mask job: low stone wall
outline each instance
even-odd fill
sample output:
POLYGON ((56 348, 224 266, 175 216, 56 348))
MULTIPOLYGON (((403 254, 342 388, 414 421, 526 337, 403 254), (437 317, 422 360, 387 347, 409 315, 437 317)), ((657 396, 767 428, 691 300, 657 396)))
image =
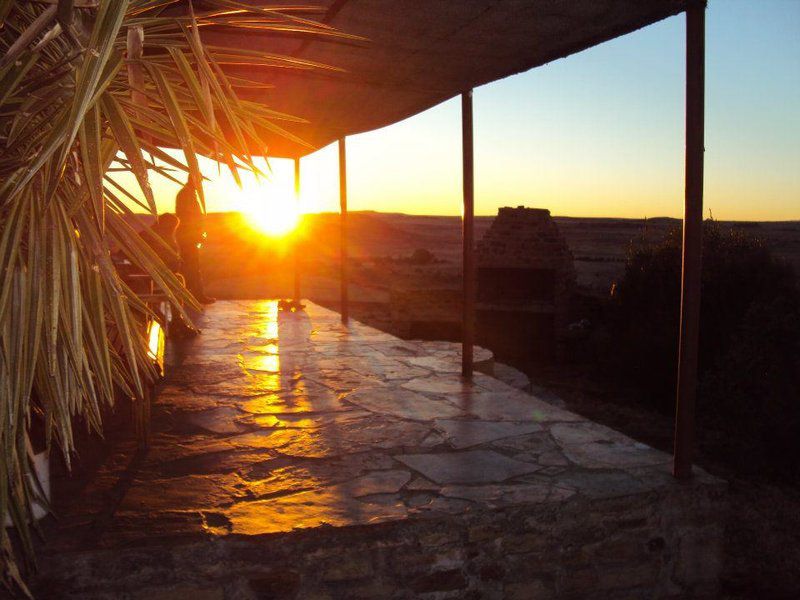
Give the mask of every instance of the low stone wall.
POLYGON ((393 331, 402 338, 420 337, 423 329, 430 329, 432 333, 445 329, 449 330, 453 339, 460 338, 462 303, 462 293, 460 289, 392 289, 390 296, 390 306, 393 331))
POLYGON ((235 536, 185 544, 57 556, 49 559, 39 583, 39 597, 160 600, 189 598, 193 600, 253 599, 416 598, 432 599, 649 598, 714 598, 721 566, 725 484, 708 477, 707 482, 673 486, 671 491, 629 495, 573 498, 561 503, 514 507, 459 516, 449 516, 343 528, 331 527, 246 538, 235 536), (47 572, 59 574, 48 579, 47 572))

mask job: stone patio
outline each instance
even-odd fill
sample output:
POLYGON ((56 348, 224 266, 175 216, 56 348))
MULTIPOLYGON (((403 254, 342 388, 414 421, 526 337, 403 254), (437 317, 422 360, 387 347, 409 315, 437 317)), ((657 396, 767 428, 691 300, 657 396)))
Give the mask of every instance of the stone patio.
POLYGON ((42 597, 97 598, 450 598, 645 597, 714 595, 719 567, 725 484, 698 470, 692 483, 677 484, 669 475, 671 457, 479 372, 470 384, 459 378, 460 358, 449 344, 404 341, 355 322, 343 328, 338 314, 309 303, 304 313, 280 312, 276 300, 217 302, 200 319, 203 334, 171 350, 169 374, 155 403, 151 444, 147 452, 135 452, 132 442, 121 443, 79 495, 55 500, 61 520, 50 528, 40 564, 39 591, 42 597))

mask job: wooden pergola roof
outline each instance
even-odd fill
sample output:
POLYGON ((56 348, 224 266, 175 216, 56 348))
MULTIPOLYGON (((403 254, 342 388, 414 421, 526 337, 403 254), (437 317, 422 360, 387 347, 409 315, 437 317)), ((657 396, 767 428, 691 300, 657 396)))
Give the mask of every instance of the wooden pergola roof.
MULTIPOLYGON (((343 136, 383 127, 425 110, 474 87, 548 63, 635 30, 685 10, 687 0, 436 0, 424 3, 418 0, 321 0, 319 14, 310 15, 346 33, 365 37, 367 41, 346 41, 331 38, 221 30, 204 30, 203 37, 209 42, 236 35, 235 45, 261 52, 273 52, 336 66, 343 71, 301 70, 228 66, 230 73, 273 84, 274 88, 248 91, 245 95, 274 109, 307 119, 308 124, 288 124, 286 128, 311 145, 305 146, 268 133, 270 155, 280 157, 301 157, 343 136)), ((275 6, 290 5, 286 2, 274 2, 275 6)))

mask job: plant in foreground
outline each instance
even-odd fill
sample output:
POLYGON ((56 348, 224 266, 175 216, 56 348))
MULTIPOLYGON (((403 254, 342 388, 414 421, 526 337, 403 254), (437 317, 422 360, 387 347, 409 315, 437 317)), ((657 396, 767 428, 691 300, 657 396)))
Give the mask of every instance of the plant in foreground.
POLYGON ((300 16, 309 9, 293 6, 279 12, 229 0, 202 0, 195 9, 186 0, 7 0, 0 3, 0 305, 0 519, 10 515, 16 534, 0 529, 0 567, 5 585, 27 594, 18 566, 19 548, 25 557, 32 558, 31 501, 38 493, 31 472, 30 422, 33 416, 43 422, 47 444, 58 444, 68 465, 74 448, 72 427, 79 421, 100 433, 102 412, 120 393, 142 404, 147 386, 156 378, 140 323, 151 310, 120 278, 110 257, 113 248, 148 275, 176 306, 195 302, 172 273, 130 225, 131 205, 156 215, 156 205, 148 178, 154 173, 172 180, 181 171, 203 193, 196 152, 226 164, 236 178, 239 167, 256 171, 250 152, 266 155, 265 132, 289 135, 275 122, 293 119, 241 98, 238 91, 258 83, 227 75, 225 66, 326 68, 290 57, 261 54, 239 47, 205 45, 200 33, 206 26, 231 33, 222 39, 237 40, 236 32, 301 32, 316 35, 339 35, 300 16), (131 171, 140 189, 132 192, 115 183, 111 171, 131 171), (182 161, 163 148, 182 149, 182 161))

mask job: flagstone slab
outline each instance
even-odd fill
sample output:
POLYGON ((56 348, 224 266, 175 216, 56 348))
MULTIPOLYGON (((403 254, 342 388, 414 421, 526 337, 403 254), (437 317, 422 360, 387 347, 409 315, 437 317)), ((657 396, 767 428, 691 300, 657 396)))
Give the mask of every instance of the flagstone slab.
POLYGON ((236 433, 245 430, 246 426, 237 420, 243 413, 239 409, 232 407, 219 407, 207 410, 193 411, 186 414, 183 417, 187 422, 198 427, 213 433, 224 434, 236 433))
POLYGON ((565 456, 575 464, 592 469, 624 469, 641 466, 667 464, 671 462, 672 458, 663 452, 633 445, 616 442, 607 443, 593 442, 577 446, 571 446, 563 449, 565 456))
POLYGON ((406 389, 376 388, 369 388, 365 389, 359 389, 345 396, 346 401, 374 413, 389 415, 405 419, 429 421, 439 417, 452 417, 462 415, 462 411, 445 401, 430 398, 406 389))
POLYGON ((411 472, 404 470, 394 469, 396 470, 379 471, 375 471, 351 481, 340 485, 338 489, 346 489, 354 497, 360 497, 378 494, 391 494, 397 492, 411 480, 411 472))
POLYGON ((132 512, 177 511, 211 509, 229 505, 246 496, 247 485, 235 473, 225 475, 193 475, 143 482, 134 482, 124 497, 119 507, 120 511, 132 512))
POLYGON ((322 413, 336 411, 348 411, 352 408, 342 402, 340 395, 332 390, 318 386, 310 386, 306 383, 291 389, 287 389, 278 393, 263 394, 243 401, 239 404, 242 411, 258 415, 273 414, 312 413, 322 413))
MULTIPOLYGON (((169 410, 192 411, 204 410, 209 408, 209 401, 207 395, 197 394, 192 391, 169 384, 166 384, 159 393, 154 403, 160 408, 164 408, 169 410)), ((216 406, 224 406, 235 407, 237 400, 234 398, 217 398, 215 402, 216 406)))
POLYGON ((380 376, 381 378, 390 382, 397 380, 409 380, 430 375, 431 371, 425 368, 411 366, 397 360, 391 359, 381 360, 373 360, 368 364, 359 369, 362 375, 368 373, 380 376))
MULTIPOLYGON (((565 467, 570 465, 569 461, 563 453, 556 451, 549 451, 537 455, 535 460, 539 464, 546 467, 552 466, 559 467, 565 467)), ((522 460, 524 460, 516 456, 514 457, 522 460)))
POLYGON ((670 463, 671 457, 644 444, 636 442, 620 433, 598 424, 587 422, 582 423, 560 423, 551 427, 551 434, 561 447, 565 456, 578 465, 591 469, 624 468, 670 463))
POLYGON ((280 376, 276 374, 243 374, 238 377, 234 377, 213 383, 206 384, 190 383, 187 388, 193 393, 198 395, 242 398, 265 395, 282 391, 285 385, 280 376))
POLYGON ((495 362, 492 372, 493 376, 510 386, 523 391, 530 391, 531 386, 531 382, 528 376, 517 369, 503 363, 495 362))
POLYGON ((416 476, 406 485, 406 489, 416 491, 438 492, 440 490, 441 486, 424 478, 425 477, 416 476))
POLYGON ((416 378, 403 384, 402 387, 414 391, 430 394, 458 394, 472 390, 472 384, 466 381, 459 376, 453 375, 438 375, 416 378))
POLYGON ((397 449, 427 447, 431 445, 427 438, 432 431, 430 424, 406 420, 390 419, 364 419, 360 422, 347 422, 337 426, 329 426, 321 430, 329 444, 338 444, 340 448, 351 448, 355 451, 362 451, 370 449, 397 449))
MULTIPOLYGON (((389 336, 385 338, 380 337, 378 342, 378 340, 369 341, 367 345, 370 349, 378 352, 384 356, 391 357, 401 357, 418 356, 423 352, 418 345, 411 342, 405 342, 389 336)), ((361 347, 366 349, 366 346, 361 347)))
POLYGON ((521 475, 535 472, 538 468, 534 465, 511 459, 491 450, 469 450, 471 451, 429 454, 401 455, 395 458, 421 474, 428 479, 443 484, 452 483, 479 484, 483 483, 502 482, 521 475))
POLYGON ((551 451, 558 451, 560 448, 547 430, 538 432, 509 438, 499 439, 493 442, 492 446, 506 451, 527 452, 539 454, 551 451))
POLYGON ((444 434, 450 444, 457 449, 465 448, 505 438, 513 437, 541 431, 541 425, 534 423, 496 422, 488 421, 437 419, 435 423, 437 428, 444 434))
POLYGON ((239 474, 248 485, 255 499, 264 496, 274 496, 312 489, 319 489, 354 480, 373 472, 379 471, 383 472, 397 470, 397 464, 389 455, 377 452, 364 452, 346 455, 341 455, 322 461, 299 461, 283 456, 267 457, 242 469, 239 474))
POLYGON ((434 355, 432 356, 423 356, 408 358, 407 362, 413 365, 433 370, 440 373, 461 373, 461 361, 455 357, 445 357, 434 355))
POLYGON ((241 450, 229 449, 224 451, 204 453, 194 453, 170 460, 166 460, 146 467, 147 471, 164 478, 173 478, 182 476, 197 475, 203 476, 236 473, 246 470, 251 465, 259 464, 278 455, 274 451, 264 448, 246 448, 241 450))
POLYGON ((616 442, 633 444, 634 441, 620 433, 596 423, 584 421, 576 423, 558 423, 553 425, 550 429, 551 435, 560 445, 565 446, 580 445, 595 442, 616 442))
POLYGON ((345 484, 321 490, 308 491, 265 500, 239 503, 224 513, 231 525, 230 533, 245 535, 260 535, 326 526, 339 527, 402 519, 407 517, 407 508, 399 501, 393 504, 379 504, 363 502, 349 495, 345 484))
POLYGON ((573 472, 566 472, 559 476, 558 485, 571 488, 589 497, 601 497, 605 498, 619 496, 624 496, 639 493, 646 491, 646 485, 632 476, 624 472, 606 473, 577 471, 573 472))
POLYGON ((293 413, 258 415, 249 415, 246 419, 259 427, 274 428, 316 428, 330 424, 343 423, 371 416, 371 412, 354 409, 353 410, 322 413, 293 413))
POLYGON ((184 365, 171 371, 166 379, 166 383, 178 387, 203 386, 229 382, 240 384, 245 380, 246 375, 238 364, 236 360, 232 358, 230 352, 212 359, 201 362, 184 365), (228 360, 221 360, 222 356, 228 360))
POLYGON ((503 384, 506 388, 501 392, 474 391, 464 396, 460 405, 467 412, 479 418, 494 421, 502 420, 507 421, 530 421, 541 423, 564 421, 564 422, 583 421, 584 419, 578 415, 555 407, 544 402, 531 395, 513 389, 503 384))
POLYGON ((328 368, 307 372, 308 378, 339 393, 345 393, 350 392, 359 387, 385 387, 382 379, 373 374, 365 375, 347 367, 340 367, 338 368, 328 368))
POLYGON ((520 484, 514 485, 455 486, 446 486, 441 489, 441 495, 451 498, 457 498, 483 504, 495 508, 524 504, 536 504, 548 502, 561 502, 574 495, 575 491, 570 489, 549 484, 520 484))

